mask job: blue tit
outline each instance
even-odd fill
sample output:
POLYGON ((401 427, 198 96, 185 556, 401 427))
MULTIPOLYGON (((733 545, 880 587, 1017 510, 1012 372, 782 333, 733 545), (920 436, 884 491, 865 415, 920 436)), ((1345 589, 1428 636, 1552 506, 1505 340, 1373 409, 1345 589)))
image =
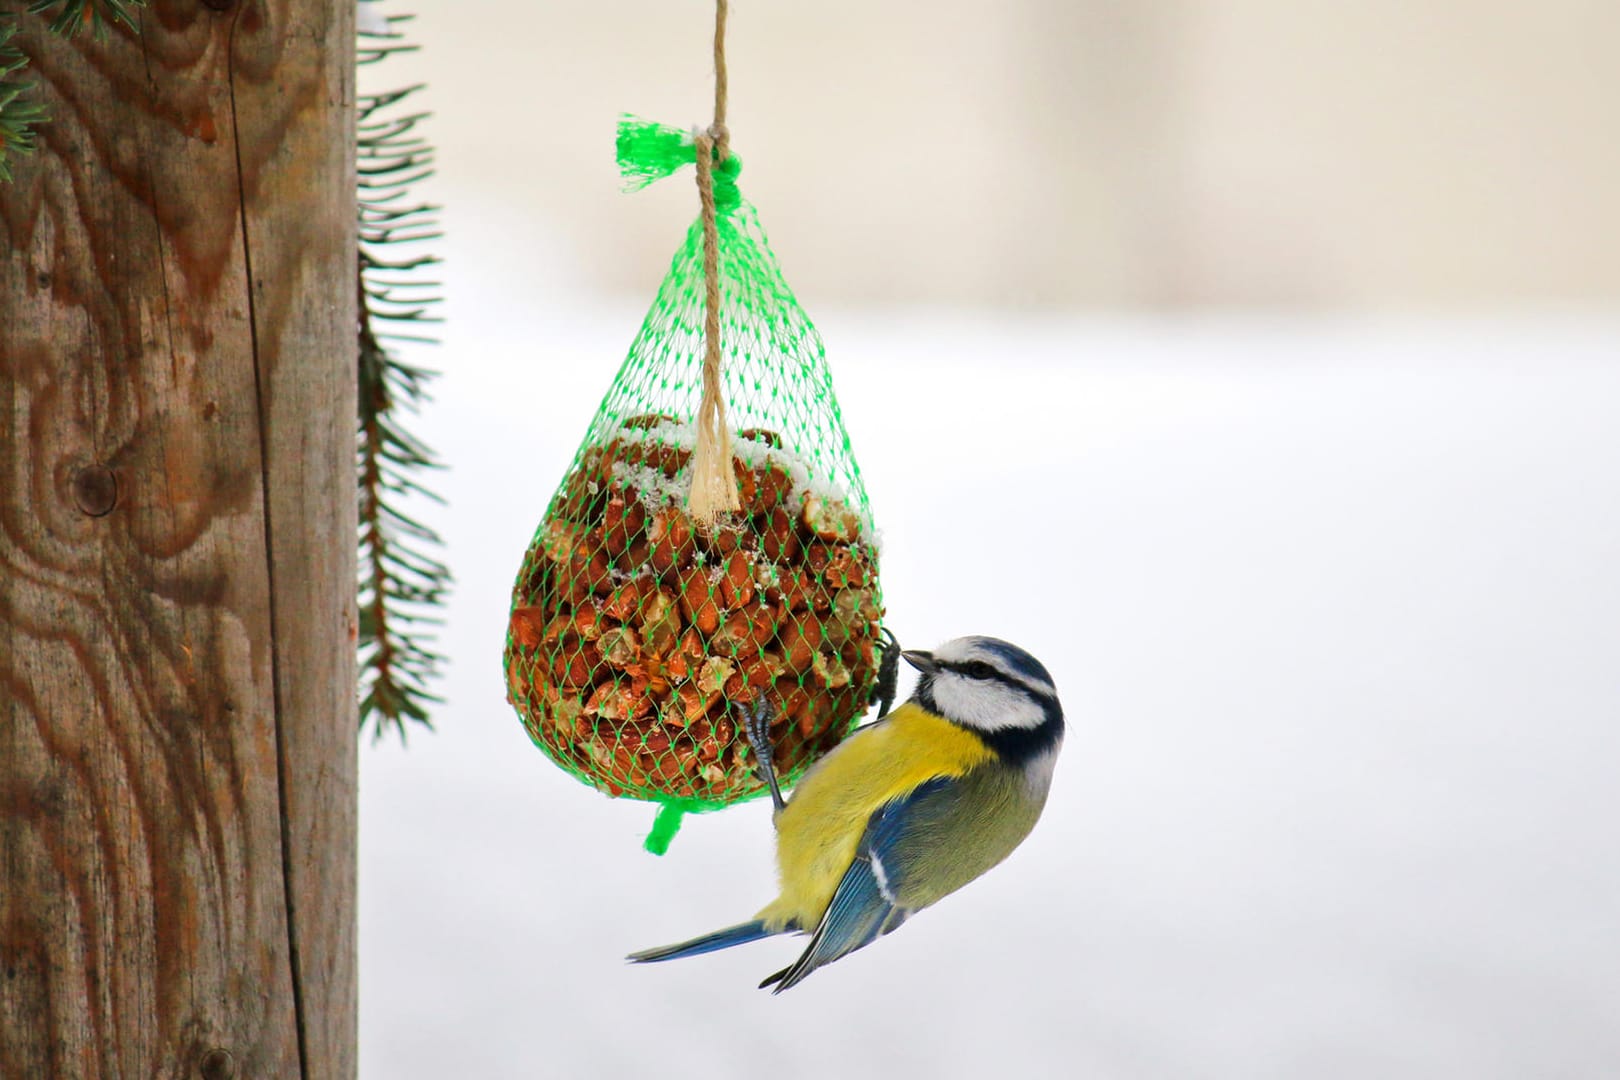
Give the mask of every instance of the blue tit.
POLYGON ((810 943, 795 963, 760 983, 779 992, 795 985, 811 973, 897 928, 911 915, 959 889, 1005 859, 1030 832, 1044 807, 1065 728, 1052 678, 1042 664, 1024 650, 999 639, 976 636, 951 640, 932 651, 905 651, 902 656, 921 673, 913 697, 885 717, 856 731, 808 770, 784 805, 771 764, 768 709, 757 707, 746 719, 746 730, 774 798, 780 895, 752 920, 686 942, 631 954, 632 962, 654 962, 701 954, 783 933, 812 932, 810 943))

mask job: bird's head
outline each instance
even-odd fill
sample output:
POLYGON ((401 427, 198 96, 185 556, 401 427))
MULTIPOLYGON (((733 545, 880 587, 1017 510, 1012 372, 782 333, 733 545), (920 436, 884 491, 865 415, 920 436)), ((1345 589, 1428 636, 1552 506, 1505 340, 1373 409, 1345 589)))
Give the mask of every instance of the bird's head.
POLYGON ((971 636, 950 640, 931 651, 913 650, 901 653, 904 658, 921 672, 915 693, 916 701, 931 712, 987 736, 1001 735, 1012 742, 1053 742, 1062 732, 1062 712, 1050 674, 1040 662, 1020 647, 993 637, 971 636))

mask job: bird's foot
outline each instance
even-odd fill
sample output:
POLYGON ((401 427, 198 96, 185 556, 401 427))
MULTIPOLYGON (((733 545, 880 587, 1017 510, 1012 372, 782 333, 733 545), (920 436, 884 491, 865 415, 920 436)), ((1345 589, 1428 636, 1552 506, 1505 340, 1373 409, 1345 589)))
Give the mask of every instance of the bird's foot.
POLYGON ((898 666, 902 650, 893 631, 884 626, 882 632, 886 640, 878 645, 881 654, 877 677, 869 703, 878 705, 877 717, 881 718, 887 715, 891 708, 897 691, 898 666))
POLYGON ((743 729, 756 758, 758 773, 762 781, 769 787, 775 811, 780 812, 785 806, 776 775, 774 763, 774 747, 769 728, 775 716, 775 711, 762 692, 750 706, 740 708, 743 729))

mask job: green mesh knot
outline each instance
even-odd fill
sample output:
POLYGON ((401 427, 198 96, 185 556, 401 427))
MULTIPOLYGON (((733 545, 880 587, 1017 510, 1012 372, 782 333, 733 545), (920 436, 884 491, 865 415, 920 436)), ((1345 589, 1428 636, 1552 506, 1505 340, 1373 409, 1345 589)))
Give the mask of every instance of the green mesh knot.
MULTIPOLYGON (((875 528, 860 471, 842 420, 820 336, 787 286, 753 209, 736 190, 740 164, 734 156, 715 165, 723 363, 721 375, 740 509, 706 529, 697 527, 686 510, 706 348, 702 221, 694 221, 525 554, 517 576, 504 658, 508 695, 532 739, 560 767, 606 794, 655 801, 661 808, 645 847, 662 854, 687 813, 717 809, 765 792, 740 719, 762 699, 770 708, 776 772, 787 786, 842 739, 867 709, 876 678, 882 604, 875 528)), ((690 133, 625 117, 618 128, 619 163, 632 191, 696 161, 690 133)))

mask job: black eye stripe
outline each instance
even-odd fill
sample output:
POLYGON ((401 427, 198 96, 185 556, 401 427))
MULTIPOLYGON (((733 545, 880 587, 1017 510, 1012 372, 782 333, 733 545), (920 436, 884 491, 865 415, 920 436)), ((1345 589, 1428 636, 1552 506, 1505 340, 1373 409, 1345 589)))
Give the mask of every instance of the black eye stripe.
POLYGON ((1044 708, 1052 696, 1042 688, 1036 687, 1002 671, 994 665, 978 660, 967 661, 936 661, 941 669, 967 678, 992 680, 1021 693, 1044 708))
POLYGON ((1028 689, 1026 685, 1004 673, 993 665, 978 659, 968 661, 940 662, 939 666, 953 673, 976 679, 993 679, 1020 689, 1028 689))

